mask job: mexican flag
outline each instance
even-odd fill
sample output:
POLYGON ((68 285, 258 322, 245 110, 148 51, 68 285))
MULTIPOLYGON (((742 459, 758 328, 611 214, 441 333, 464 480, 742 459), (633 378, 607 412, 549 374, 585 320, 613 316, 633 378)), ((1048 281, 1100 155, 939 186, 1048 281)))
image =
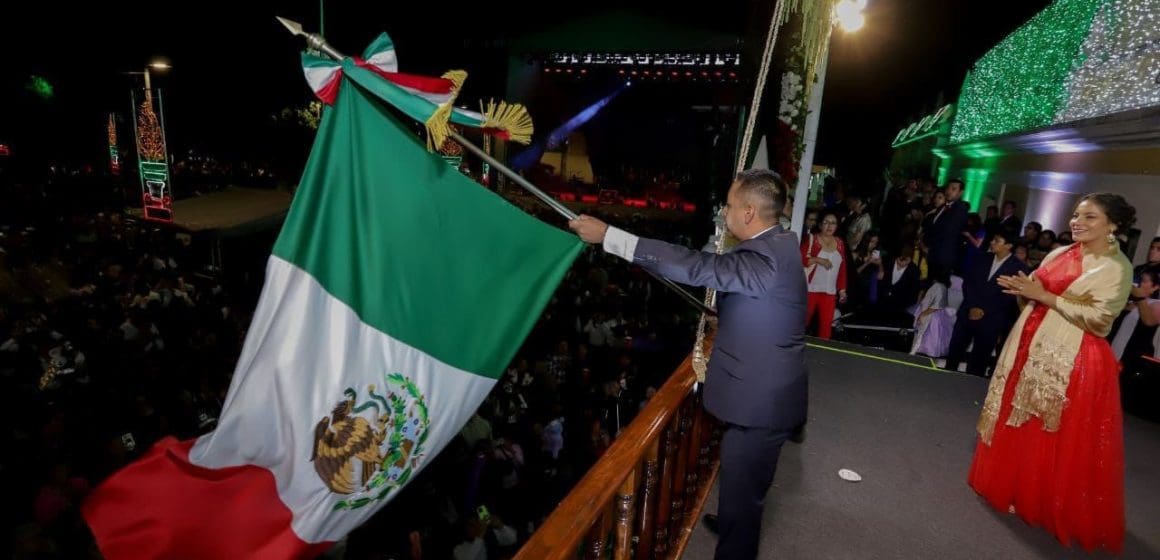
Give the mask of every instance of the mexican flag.
POLYGON ((539 222, 451 168, 392 114, 383 98, 383 80, 366 72, 346 71, 333 105, 327 108, 291 211, 268 261, 265 284, 216 431, 191 441, 164 440, 99 486, 81 508, 106 558, 311 558, 375 514, 455 436, 483 400, 525 338, 583 244, 574 235, 539 222))

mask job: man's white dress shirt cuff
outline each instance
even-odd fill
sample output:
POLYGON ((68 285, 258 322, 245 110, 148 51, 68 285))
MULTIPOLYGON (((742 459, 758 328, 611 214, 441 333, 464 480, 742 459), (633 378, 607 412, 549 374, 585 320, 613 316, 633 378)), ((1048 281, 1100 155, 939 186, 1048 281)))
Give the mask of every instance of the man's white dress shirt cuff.
POLYGON ((639 238, 627 232, 611 226, 609 226, 606 232, 602 245, 605 252, 613 254, 622 258, 633 263, 635 250, 639 238))

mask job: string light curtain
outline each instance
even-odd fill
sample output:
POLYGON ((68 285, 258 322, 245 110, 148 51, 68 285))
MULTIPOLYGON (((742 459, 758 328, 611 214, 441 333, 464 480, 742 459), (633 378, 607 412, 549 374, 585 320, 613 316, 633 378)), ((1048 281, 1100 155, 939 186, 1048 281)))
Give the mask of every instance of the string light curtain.
POLYGON ((1082 62, 1074 71, 1070 80, 1067 104, 1056 122, 1067 122, 1160 104, 1160 0, 1116 0, 1103 6, 1095 18, 1091 31, 1082 47, 1082 62))
POLYGON ((951 141, 958 142, 1050 125, 1065 102, 1068 77, 1095 15, 1104 0, 1057 0, 979 59, 965 81, 959 101, 959 111, 952 129, 951 141))
POLYGON ((1062 123, 1160 104, 1160 0, 1057 0, 979 59, 965 80, 951 137, 955 143, 1062 123))

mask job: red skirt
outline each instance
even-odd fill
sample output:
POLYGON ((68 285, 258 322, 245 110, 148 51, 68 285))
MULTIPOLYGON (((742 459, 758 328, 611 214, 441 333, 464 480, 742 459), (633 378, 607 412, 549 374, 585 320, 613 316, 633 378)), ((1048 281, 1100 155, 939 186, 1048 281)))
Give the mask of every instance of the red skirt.
POLYGON ((1012 410, 1011 399, 1028 355, 1028 348, 1047 308, 1040 306, 1028 317, 1012 370, 1008 378, 991 445, 978 442, 968 478, 970 486, 998 511, 1007 512, 1012 507, 1025 522, 1051 531, 1065 546, 1075 542, 1090 552, 1100 546, 1120 554, 1125 534, 1123 436, 1122 414, 1118 380, 1120 366, 1106 340, 1085 332, 1067 390, 1067 401, 1057 432, 1046 432, 1039 418, 1033 417, 1019 427, 1007 426, 1006 422, 1012 410))

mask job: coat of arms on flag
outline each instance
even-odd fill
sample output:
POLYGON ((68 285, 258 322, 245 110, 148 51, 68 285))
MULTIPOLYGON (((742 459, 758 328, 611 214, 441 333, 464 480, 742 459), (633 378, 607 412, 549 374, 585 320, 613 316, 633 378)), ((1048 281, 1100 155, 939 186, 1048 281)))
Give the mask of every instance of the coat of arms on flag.
POLYGON ((463 77, 437 78, 451 84, 446 100, 423 89, 441 84, 417 79, 405 86, 366 64, 390 66, 395 56, 380 49, 361 60, 346 58, 325 72, 341 71, 323 84, 330 97, 291 208, 268 261, 265 282, 216 430, 193 440, 163 439, 136 462, 109 477, 84 503, 82 510, 105 558, 308 558, 319 554, 377 512, 457 434, 501 376, 583 245, 571 232, 547 225, 449 167, 431 148, 451 121, 517 140, 532 130, 525 110, 517 105, 493 104, 477 118, 449 107, 463 77), (423 122, 429 131, 426 145, 397 114, 423 122))
POLYGON ((352 496, 335 504, 335 510, 360 508, 386 497, 394 490, 406 484, 424 456, 423 445, 427 439, 430 420, 424 397, 415 383, 399 372, 384 377, 385 395, 377 394, 375 384, 368 385, 362 395, 351 386, 344 391, 344 399, 337 404, 329 416, 324 417, 316 424, 314 443, 311 459, 320 478, 334 493, 352 496))

